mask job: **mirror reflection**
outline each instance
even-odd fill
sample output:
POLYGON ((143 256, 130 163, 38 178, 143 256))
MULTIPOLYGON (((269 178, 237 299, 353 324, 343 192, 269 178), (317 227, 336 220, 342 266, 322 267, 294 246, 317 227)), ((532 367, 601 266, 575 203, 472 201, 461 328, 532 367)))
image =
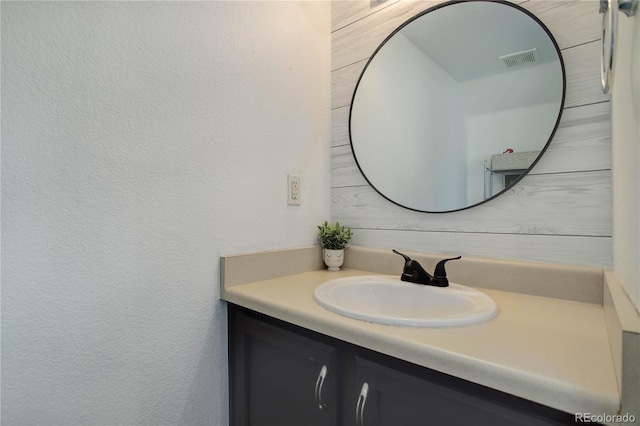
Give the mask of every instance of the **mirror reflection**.
POLYGON ((502 193, 521 178, 537 161, 555 132, 564 101, 565 82, 563 65, 557 45, 548 31, 535 17, 520 7, 507 3, 480 0, 444 3, 409 20, 384 41, 368 62, 357 84, 351 106, 349 130, 353 152, 358 165, 368 182, 387 199, 406 208, 428 212, 442 212, 460 210, 479 204, 502 193))

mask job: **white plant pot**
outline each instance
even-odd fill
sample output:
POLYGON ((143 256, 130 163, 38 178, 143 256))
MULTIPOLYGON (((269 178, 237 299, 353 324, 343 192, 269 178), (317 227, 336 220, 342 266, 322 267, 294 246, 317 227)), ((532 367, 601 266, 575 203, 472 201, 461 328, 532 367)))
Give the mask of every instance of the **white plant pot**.
POLYGON ((327 266, 329 271, 336 271, 340 270, 340 266, 342 266, 344 262, 344 249, 336 250, 327 249, 323 249, 323 258, 324 262, 327 266))

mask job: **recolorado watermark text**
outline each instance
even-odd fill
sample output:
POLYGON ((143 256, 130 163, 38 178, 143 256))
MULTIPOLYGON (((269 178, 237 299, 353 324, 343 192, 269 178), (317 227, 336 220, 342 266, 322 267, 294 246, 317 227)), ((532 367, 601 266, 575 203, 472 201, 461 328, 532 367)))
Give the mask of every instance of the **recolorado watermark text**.
POLYGON ((579 423, 634 423, 636 419, 635 415, 627 413, 628 414, 603 414, 581 413, 574 413, 574 422, 579 423))

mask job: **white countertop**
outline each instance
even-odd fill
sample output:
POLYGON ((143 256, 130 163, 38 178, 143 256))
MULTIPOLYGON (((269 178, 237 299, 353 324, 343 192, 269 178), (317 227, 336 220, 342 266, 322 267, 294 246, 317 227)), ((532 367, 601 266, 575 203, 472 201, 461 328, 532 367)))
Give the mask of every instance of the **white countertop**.
POLYGON ((618 413, 620 401, 602 305, 562 300, 487 289, 478 289, 494 299, 500 311, 497 317, 485 323, 463 327, 429 328, 399 327, 370 323, 345 317, 324 309, 313 300, 314 288, 330 279, 359 275, 372 275, 369 271, 345 270, 335 272, 319 270, 232 286, 223 291, 222 299, 317 332, 470 381, 571 413, 618 413))

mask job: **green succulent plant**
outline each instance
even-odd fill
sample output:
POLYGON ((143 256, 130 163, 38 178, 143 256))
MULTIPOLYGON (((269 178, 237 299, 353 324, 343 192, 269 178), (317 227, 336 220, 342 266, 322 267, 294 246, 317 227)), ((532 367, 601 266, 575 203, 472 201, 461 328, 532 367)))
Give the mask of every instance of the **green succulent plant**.
POLYGON ((337 221, 335 224, 331 224, 326 221, 323 224, 318 226, 317 235, 323 248, 333 250, 337 250, 344 249, 351 240, 353 233, 349 227, 341 226, 337 221))

